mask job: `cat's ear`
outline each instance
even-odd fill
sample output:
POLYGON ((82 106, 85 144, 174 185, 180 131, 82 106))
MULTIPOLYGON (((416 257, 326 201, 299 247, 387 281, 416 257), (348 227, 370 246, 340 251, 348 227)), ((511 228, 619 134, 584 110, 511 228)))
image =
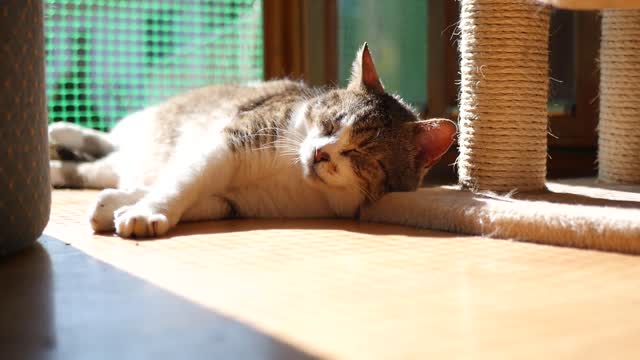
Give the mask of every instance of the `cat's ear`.
POLYGON ((352 66, 352 71, 350 81, 347 88, 350 90, 362 90, 377 93, 384 93, 384 88, 379 78, 371 55, 366 42, 365 42, 358 52, 352 66))
POLYGON ((429 120, 421 121, 411 124, 414 125, 416 146, 418 150, 416 157, 416 164, 418 168, 424 168, 433 166, 448 150, 454 142, 457 131, 455 123, 447 119, 433 119, 429 120))

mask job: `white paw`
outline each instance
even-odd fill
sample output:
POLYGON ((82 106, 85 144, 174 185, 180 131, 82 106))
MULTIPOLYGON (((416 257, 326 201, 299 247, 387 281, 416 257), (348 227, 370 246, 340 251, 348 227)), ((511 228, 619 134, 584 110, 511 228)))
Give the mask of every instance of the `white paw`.
POLYGON ((111 231, 115 229, 114 220, 114 213, 119 209, 126 206, 132 205, 139 201, 146 193, 146 190, 142 189, 131 190, 109 189, 105 189, 99 193, 96 200, 89 211, 89 220, 94 231, 98 232, 111 231))
POLYGON ((83 140, 82 133, 74 125, 62 122, 58 122, 51 124, 48 128, 48 134, 50 142, 64 146, 76 149, 82 147, 84 139, 83 140))
POLYGON ((168 217, 163 213, 144 203, 139 203, 132 206, 126 206, 115 211, 115 228, 118 235, 125 238, 134 237, 154 237, 161 236, 167 233, 170 227, 170 223, 168 217))

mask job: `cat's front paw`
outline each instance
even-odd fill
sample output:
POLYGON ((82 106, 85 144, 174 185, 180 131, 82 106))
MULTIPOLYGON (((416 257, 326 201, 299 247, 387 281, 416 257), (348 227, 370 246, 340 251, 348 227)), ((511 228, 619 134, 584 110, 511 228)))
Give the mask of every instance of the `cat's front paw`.
POLYGON ((105 189, 100 192, 96 200, 89 210, 89 220, 93 230, 97 232, 113 231, 115 229, 114 220, 114 215, 117 210, 126 206, 132 205, 139 201, 146 193, 145 189, 126 190, 116 189, 105 189))
POLYGON ((146 204, 138 204, 121 208, 115 212, 115 228, 118 235, 124 238, 156 237, 161 236, 167 233, 171 226, 167 215, 146 204))

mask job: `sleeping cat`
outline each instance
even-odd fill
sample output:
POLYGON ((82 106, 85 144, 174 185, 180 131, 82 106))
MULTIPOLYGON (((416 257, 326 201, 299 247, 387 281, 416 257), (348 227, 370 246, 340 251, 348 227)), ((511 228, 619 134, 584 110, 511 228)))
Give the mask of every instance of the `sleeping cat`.
POLYGON ((103 189, 91 210, 90 221, 94 231, 114 231, 122 237, 152 237, 164 235, 180 221, 212 220, 230 217, 325 217, 358 218, 360 211, 390 192, 416 191, 428 169, 451 147, 457 128, 448 120, 419 121, 415 112, 399 98, 386 93, 378 76, 369 50, 364 43, 353 63, 351 80, 345 89, 313 89, 303 83, 285 80, 271 81, 245 86, 212 86, 193 90, 125 117, 107 134, 65 123, 56 123, 49 127, 50 142, 78 153, 85 153, 97 160, 88 162, 50 160, 53 186, 103 189))

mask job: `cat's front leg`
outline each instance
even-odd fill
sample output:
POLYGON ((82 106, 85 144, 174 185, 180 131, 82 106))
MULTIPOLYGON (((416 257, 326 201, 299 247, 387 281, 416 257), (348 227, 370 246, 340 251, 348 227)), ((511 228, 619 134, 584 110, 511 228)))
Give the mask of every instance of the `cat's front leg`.
POLYGON ((223 193, 229 181, 231 174, 231 155, 226 145, 220 138, 217 142, 212 138, 213 143, 204 148, 190 148, 181 154, 177 154, 165 171, 142 199, 133 205, 116 211, 114 221, 116 233, 122 237, 151 237, 162 236, 178 223, 186 211, 205 195, 212 193, 223 193))
MULTIPOLYGON (((96 200, 89 210, 89 219, 92 229, 97 232, 113 231, 115 228, 114 220, 116 215, 121 213, 142 199, 148 192, 148 188, 126 189, 106 189, 100 192, 96 200)), ((232 209, 228 201, 222 197, 214 196, 206 196, 198 199, 196 203, 187 209, 180 219, 181 222, 216 220, 228 217, 232 214, 232 209)))
MULTIPOLYGON (((115 229, 118 234, 123 237, 151 237, 164 235, 174 224, 169 222, 169 218, 161 211, 153 212, 153 209, 149 207, 143 207, 138 204, 132 205, 125 204, 112 212, 110 224, 106 219, 110 216, 106 214, 100 218, 101 222, 95 222, 93 217, 91 221, 92 226, 95 231, 103 231, 115 229), (128 219, 127 223, 122 219, 128 219)), ((187 208, 179 219, 180 222, 215 220, 222 219, 232 214, 232 209, 228 201, 221 197, 217 196, 209 196, 198 199, 194 204, 187 208)), ((125 197, 120 197, 119 201, 125 197)), ((107 211, 112 207, 110 206, 107 211)))
POLYGON ((192 205, 202 192, 202 179, 193 179, 189 181, 177 181, 173 184, 168 183, 164 186, 157 186, 136 203, 130 206, 125 206, 114 212, 114 224, 116 233, 123 238, 136 237, 155 237, 164 235, 178 223, 185 210, 192 205))

